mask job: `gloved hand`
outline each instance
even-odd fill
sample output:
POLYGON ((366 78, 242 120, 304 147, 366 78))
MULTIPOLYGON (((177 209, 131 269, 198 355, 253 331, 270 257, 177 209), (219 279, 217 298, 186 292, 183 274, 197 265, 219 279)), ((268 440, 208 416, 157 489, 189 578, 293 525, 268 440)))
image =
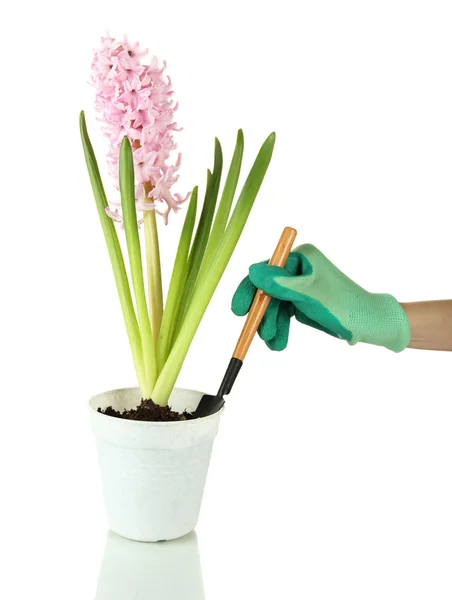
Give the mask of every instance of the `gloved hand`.
POLYGON ((234 295, 232 303, 232 311, 239 316, 245 315, 250 309, 257 287, 272 297, 271 301, 259 329, 259 335, 272 350, 283 350, 287 345, 291 317, 295 314, 298 321, 353 344, 363 342, 385 347, 398 353, 406 348, 411 338, 409 321, 402 307, 394 297, 388 294, 376 294, 368 292, 355 283, 330 262, 317 248, 310 244, 303 244, 290 254, 285 268, 268 265, 268 261, 255 264, 250 267, 248 276, 241 282, 234 295))

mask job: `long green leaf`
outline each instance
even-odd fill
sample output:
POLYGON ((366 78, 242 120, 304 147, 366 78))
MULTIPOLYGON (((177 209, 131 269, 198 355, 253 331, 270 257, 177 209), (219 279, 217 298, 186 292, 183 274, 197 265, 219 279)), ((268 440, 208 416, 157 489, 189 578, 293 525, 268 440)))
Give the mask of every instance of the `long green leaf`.
POLYGON ((195 283, 199 268, 202 261, 209 237, 216 206, 221 178, 223 159, 221 144, 217 138, 215 138, 214 149, 214 162, 213 173, 208 172, 205 200, 204 201, 200 219, 197 229, 194 242, 189 257, 189 277, 194 276, 195 283))
MULTIPOLYGON (((215 138, 214 166, 213 172, 207 181, 206 194, 192 249, 191 248, 189 259, 189 273, 188 286, 194 286, 208 241, 217 202, 222 172, 223 160, 221 145, 218 139, 215 138)), ((189 288, 188 298, 193 288, 189 288)))
POLYGON ((158 351, 157 358, 159 371, 162 369, 169 353, 170 344, 175 323, 175 318, 181 300, 181 296, 186 280, 188 272, 188 258, 196 217, 197 210, 198 186, 193 189, 178 247, 167 297, 158 344, 158 351))
POLYGON ((263 144, 246 180, 229 223, 223 235, 220 243, 207 271, 206 276, 198 280, 185 318, 176 341, 155 386, 153 393, 153 399, 161 404, 166 404, 176 381, 191 343, 201 320, 228 263, 242 232, 261 185, 270 162, 276 137, 273 132, 263 144))
POLYGON ((244 147, 244 139, 243 132, 240 128, 238 132, 235 148, 226 180, 221 198, 204 255, 201 267, 198 276, 202 280, 210 264, 212 258, 219 244, 226 227, 237 186, 240 174, 244 147))
POLYGON ((172 343, 176 339, 189 306, 199 273, 208 241, 217 202, 221 178, 223 159, 221 146, 219 140, 215 137, 215 143, 214 166, 213 173, 209 176, 210 171, 208 171, 206 194, 200 218, 192 248, 190 252, 189 261, 189 270, 173 332, 172 343))
POLYGON ((214 196, 212 195, 214 180, 214 175, 208 168, 207 172, 206 185, 206 189, 200 217, 193 242, 190 251, 188 259, 188 267, 189 275, 193 270, 200 255, 202 259, 202 243, 204 236, 204 231, 208 225, 208 220, 207 216, 210 209, 210 203, 215 201, 214 196))
POLYGON ((152 391, 157 375, 157 370, 154 344, 147 306, 143 274, 141 250, 137 221, 135 194, 134 169, 132 148, 128 138, 124 137, 121 144, 119 162, 119 177, 122 212, 130 266, 130 270, 135 296, 142 343, 143 355, 146 377, 146 392, 145 399, 151 398, 152 391))
POLYGON ((131 295, 127 274, 121 249, 114 223, 105 211, 108 205, 96 158, 88 134, 84 113, 82 110, 79 121, 81 137, 85 159, 96 204, 113 271, 116 285, 125 323, 134 363, 140 388, 144 390, 145 382, 145 376, 140 333, 131 295))

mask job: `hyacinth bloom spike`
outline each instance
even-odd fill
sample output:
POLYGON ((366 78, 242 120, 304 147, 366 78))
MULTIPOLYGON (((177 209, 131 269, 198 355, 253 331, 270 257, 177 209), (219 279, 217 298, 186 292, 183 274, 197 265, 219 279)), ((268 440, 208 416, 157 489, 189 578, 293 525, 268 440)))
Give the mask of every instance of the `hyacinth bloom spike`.
POLYGON ((94 52, 91 81, 96 93, 95 106, 103 125, 102 129, 108 140, 110 148, 107 157, 110 173, 117 189, 119 189, 118 168, 119 150, 122 139, 126 136, 133 142, 133 149, 135 172, 135 196, 137 200, 145 201, 151 198, 152 203, 158 205, 158 212, 163 215, 166 223, 171 211, 175 211, 188 197, 173 193, 171 189, 176 180, 173 174, 180 168, 180 157, 173 166, 168 162, 176 146, 172 133, 180 130, 174 121, 174 114, 178 106, 173 104, 173 93, 171 79, 165 75, 166 63, 161 67, 157 58, 153 56, 146 65, 143 61, 149 52, 141 49, 138 43, 132 43, 126 38, 118 40, 109 36, 101 39, 101 46, 94 52))

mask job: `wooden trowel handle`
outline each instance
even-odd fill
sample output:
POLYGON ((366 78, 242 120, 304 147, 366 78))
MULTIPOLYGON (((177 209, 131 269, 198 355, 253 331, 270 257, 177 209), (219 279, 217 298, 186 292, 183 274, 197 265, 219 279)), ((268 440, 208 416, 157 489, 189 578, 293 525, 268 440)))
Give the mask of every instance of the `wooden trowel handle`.
MULTIPOLYGON (((234 358, 243 361, 251 344, 255 334, 258 329, 269 303, 271 298, 261 290, 258 288, 239 339, 233 354, 234 358)), ((277 266, 284 267, 296 237, 298 231, 287 226, 283 231, 269 264, 277 266)))

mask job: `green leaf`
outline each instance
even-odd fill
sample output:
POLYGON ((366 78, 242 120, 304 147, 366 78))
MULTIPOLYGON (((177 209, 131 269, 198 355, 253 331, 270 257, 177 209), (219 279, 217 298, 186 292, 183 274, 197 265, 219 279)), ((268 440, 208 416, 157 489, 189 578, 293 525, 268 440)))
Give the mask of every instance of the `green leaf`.
POLYGON ((212 175, 208 170, 206 193, 200 219, 189 258, 189 271, 182 297, 175 326, 173 332, 173 341, 177 336, 189 305, 196 283, 208 241, 216 206, 220 185, 223 161, 222 150, 219 140, 215 138, 214 168, 212 175))
POLYGON ((127 245, 131 275, 137 308, 138 318, 140 328, 147 389, 145 399, 151 398, 152 389, 157 375, 157 370, 153 339, 145 293, 140 240, 138 230, 135 197, 135 186, 133 156, 132 148, 128 138, 124 137, 121 144, 119 160, 119 180, 124 227, 127 245))
POLYGON ((197 281, 190 304, 176 341, 154 388, 153 399, 161 403, 167 402, 178 376, 193 338, 206 309, 223 274, 243 230, 269 165, 274 147, 276 137, 273 132, 263 144, 246 180, 230 220, 204 277, 197 281))
POLYGON ((244 148, 244 140, 243 131, 239 130, 237 136, 236 144, 235 148, 221 198, 210 235, 198 277, 202 279, 220 242, 222 236, 226 227, 239 179, 244 148))
POLYGON ((189 280, 195 283, 208 241, 216 207, 221 179, 223 160, 221 145, 218 139, 215 137, 214 167, 212 175, 208 180, 208 184, 206 190, 206 197, 204 203, 192 250, 190 253, 189 263, 190 267, 189 280))
POLYGON ((212 172, 208 168, 207 172, 206 189, 201 214, 189 255, 188 262, 188 268, 189 274, 193 272, 200 256, 202 257, 203 250, 202 249, 202 243, 204 236, 204 231, 208 225, 208 221, 207 217, 212 201, 215 209, 215 199, 212 193, 213 187, 213 181, 214 181, 212 172))
POLYGON ((139 383, 141 389, 145 389, 145 375, 141 343, 141 337, 135 312, 121 248, 114 223, 105 211, 108 205, 96 158, 89 137, 83 110, 79 120, 81 137, 86 164, 99 216, 110 259, 130 345, 139 383))
POLYGON ((192 192, 179 243, 175 260, 166 303, 163 318, 158 344, 158 369, 161 370, 168 356, 177 313, 181 301, 181 297, 188 274, 188 256, 197 213, 198 186, 195 186, 192 192))

